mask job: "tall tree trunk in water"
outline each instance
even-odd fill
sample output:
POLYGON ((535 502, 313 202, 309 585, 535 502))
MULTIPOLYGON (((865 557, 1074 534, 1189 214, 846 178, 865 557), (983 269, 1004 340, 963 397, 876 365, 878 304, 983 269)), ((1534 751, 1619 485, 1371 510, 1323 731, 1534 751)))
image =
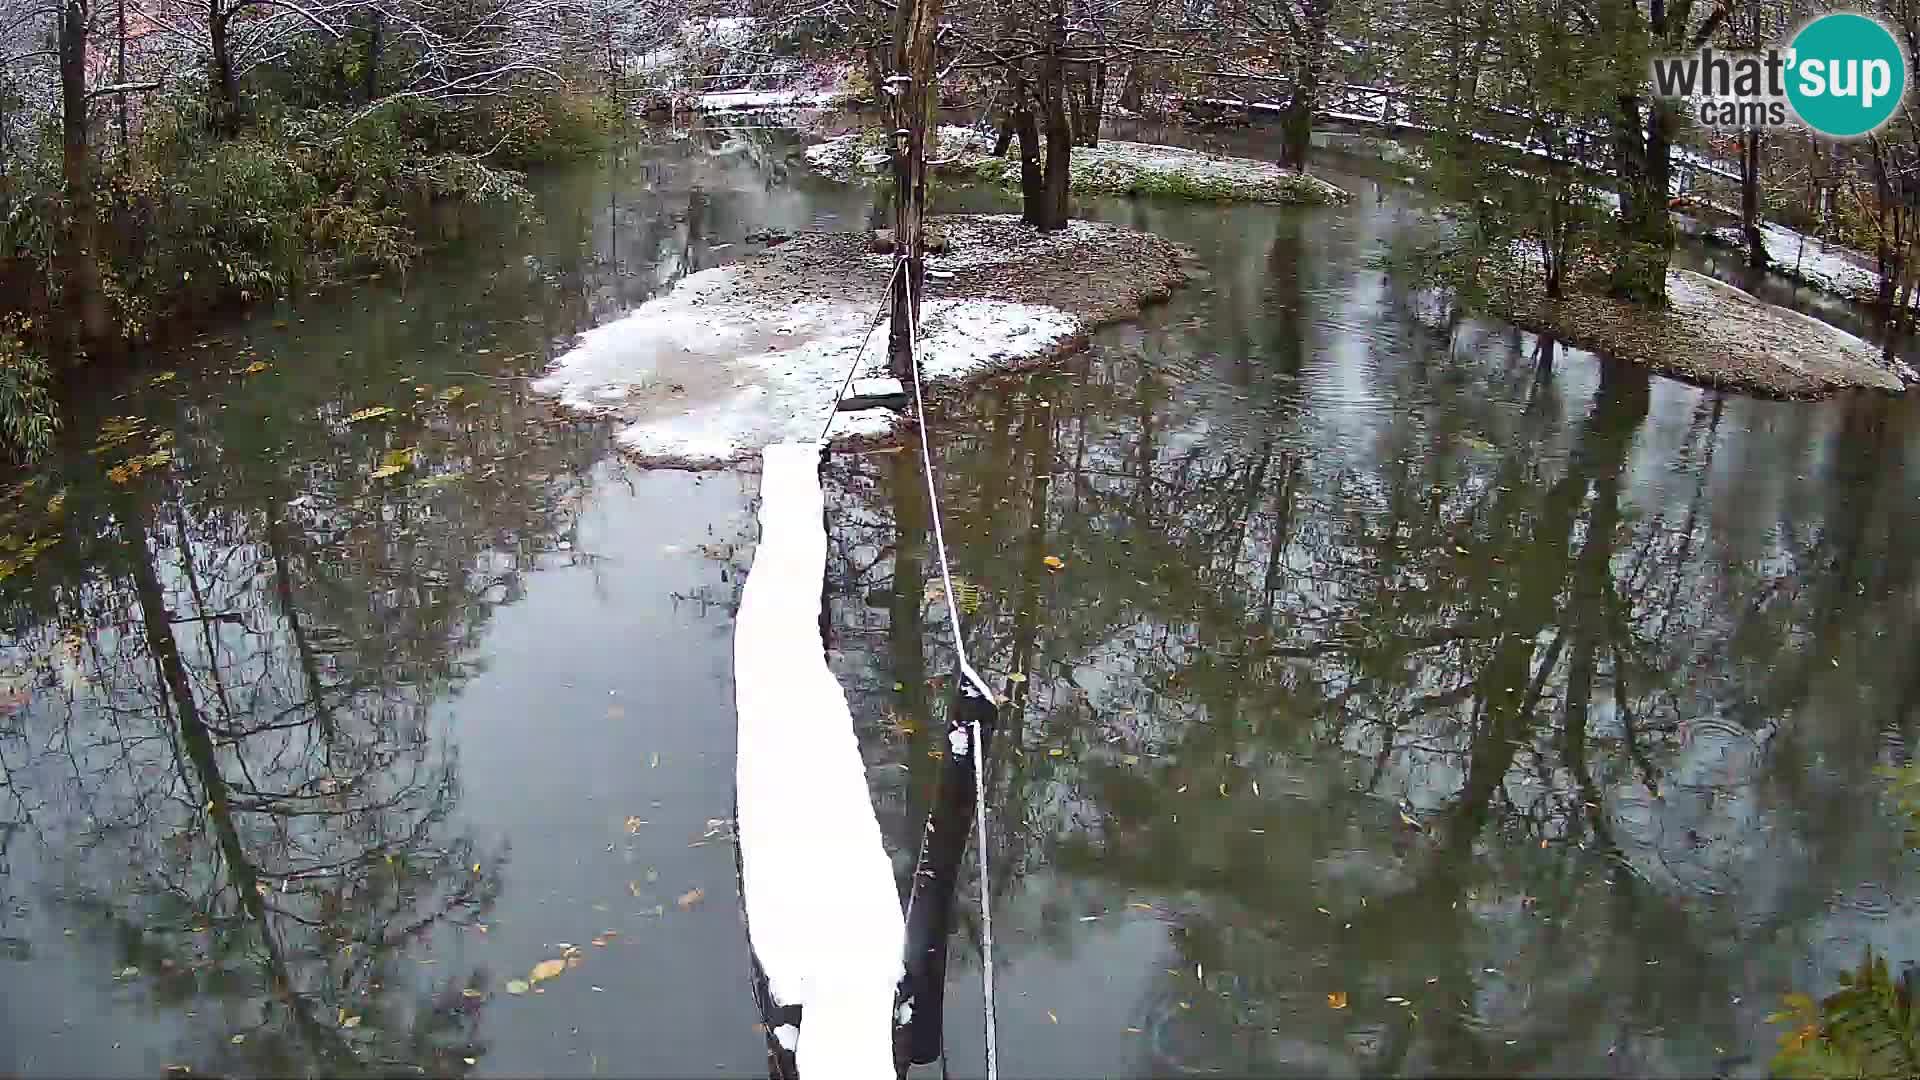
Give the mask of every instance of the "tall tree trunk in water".
POLYGON ((925 242, 922 228, 926 201, 926 141, 936 103, 934 49, 942 0, 903 0, 898 9, 895 30, 896 76, 906 79, 891 96, 894 103, 895 254, 897 271, 893 278, 889 344, 890 372, 904 383, 912 377, 912 339, 923 295, 925 242))
POLYGON ((1040 60, 1039 90, 1045 125, 1046 148, 1041 209, 1036 222, 1031 213, 1027 217, 1042 231, 1055 231, 1066 227, 1069 217, 1069 197, 1072 139, 1064 98, 1064 73, 1060 54, 1066 42, 1064 0, 1055 0, 1046 53, 1040 60))
POLYGON ((1106 59, 1100 59, 1094 63, 1094 76, 1092 90, 1092 114, 1084 145, 1091 147, 1098 147, 1104 116, 1104 108, 1107 68, 1106 59))
POLYGON ((86 0, 64 0, 59 10, 58 52, 61 84, 63 185, 67 211, 60 240, 60 262, 66 303, 78 312, 80 328, 75 351, 105 342, 109 332, 105 300, 101 285, 97 246, 99 231, 93 185, 86 78, 89 14, 86 0))

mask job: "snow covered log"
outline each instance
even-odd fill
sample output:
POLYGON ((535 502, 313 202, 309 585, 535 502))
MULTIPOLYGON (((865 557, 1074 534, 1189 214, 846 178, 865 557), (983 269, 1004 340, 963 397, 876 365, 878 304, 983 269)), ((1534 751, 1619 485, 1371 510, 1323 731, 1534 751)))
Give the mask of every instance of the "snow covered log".
POLYGON ((744 588, 735 631, 738 839, 749 940, 777 1006, 801 1006, 802 1016, 795 1055, 801 1076, 815 1080, 890 1080, 894 1075, 892 1019, 904 948, 904 921, 844 693, 826 664, 819 617, 826 549, 818 442, 769 444, 763 452, 760 541, 744 588))

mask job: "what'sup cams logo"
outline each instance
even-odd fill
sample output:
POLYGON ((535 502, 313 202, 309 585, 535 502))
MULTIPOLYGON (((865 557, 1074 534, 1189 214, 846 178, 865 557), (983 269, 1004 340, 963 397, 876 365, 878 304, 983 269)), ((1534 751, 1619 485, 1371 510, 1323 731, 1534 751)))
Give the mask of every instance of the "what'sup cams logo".
POLYGON ((1758 53, 1723 53, 1706 46, 1695 53, 1653 58, 1650 73, 1657 96, 1692 101, 1700 124, 1715 128, 1778 128, 1798 123, 1827 138, 1851 138, 1872 134, 1891 118, 1906 94, 1910 68, 1907 56, 1893 33, 1879 19, 1845 12, 1822 15, 1802 25, 1786 46, 1771 46, 1758 53))

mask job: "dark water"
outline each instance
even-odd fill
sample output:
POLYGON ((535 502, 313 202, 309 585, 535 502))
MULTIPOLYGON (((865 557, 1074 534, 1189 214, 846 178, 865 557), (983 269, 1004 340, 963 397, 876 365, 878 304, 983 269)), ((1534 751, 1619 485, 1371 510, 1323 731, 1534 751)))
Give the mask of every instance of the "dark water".
MULTIPOLYGON (((1919 702, 1913 407, 1876 396, 1790 406, 1705 393, 1425 307, 1373 261, 1420 221, 1406 194, 1355 175, 1350 208, 1306 211, 1115 202, 1086 207, 1195 246, 1209 274, 1139 325, 1110 331, 1065 370, 996 384, 937 422, 943 500, 975 663, 1010 689, 994 786, 992 868, 1003 1075, 1761 1074, 1775 1041, 1763 1018, 1789 989, 1823 991, 1869 945, 1903 959, 1915 925, 1914 869, 1874 768, 1908 760, 1919 702)), ((596 423, 558 423, 524 380, 570 338, 696 269, 743 255, 751 228, 862 225, 872 196, 806 178, 765 132, 649 137, 600 164, 544 179, 535 220, 464 216, 452 247, 414 273, 265 310, 179 361, 177 378, 106 383, 75 419, 73 447, 24 497, 61 540, 0 586, 8 622, 0 674, 0 1070, 32 1075, 153 1072, 744 1075, 764 1072, 731 852, 730 614, 751 552, 753 475, 635 471, 596 423), (573 945, 580 963, 520 996, 507 985, 573 945), (159 446, 171 460, 131 476, 126 460, 159 446), (95 454, 94 431, 111 416, 126 439, 95 454)), ((853 702, 883 828, 904 868, 928 793, 952 654, 928 559, 927 505, 910 455, 837 456, 829 473, 833 661, 853 702)), ((948 999, 951 1070, 980 1073, 977 918, 969 876, 948 999)), ((949 205, 989 206, 993 195, 945 192, 949 205)))

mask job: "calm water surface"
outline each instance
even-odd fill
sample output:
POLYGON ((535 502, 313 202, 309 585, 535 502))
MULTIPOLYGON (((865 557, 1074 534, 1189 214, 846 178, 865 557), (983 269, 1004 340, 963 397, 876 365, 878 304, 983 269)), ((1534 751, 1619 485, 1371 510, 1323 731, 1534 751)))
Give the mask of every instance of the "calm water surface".
MULTIPOLYGON (((1407 192, 1350 175, 1351 207, 1308 211, 1108 201, 1083 208, 1193 245, 1208 273, 1140 324, 1106 332, 1065 370, 996 384, 937 422, 943 499, 974 661, 1010 690, 994 785, 992 868, 1003 1075, 1761 1074, 1775 1042, 1763 1018, 1789 989, 1823 990, 1869 946, 1908 958, 1916 874, 1874 768, 1907 761, 1920 704, 1914 405, 1870 396, 1791 406, 1709 394, 1429 307, 1375 263, 1421 219, 1407 192)), ((776 135, 652 133, 604 162, 543 180, 534 220, 461 216, 447 251, 408 277, 300 299, 201 342, 164 378, 107 379, 73 419, 76 441, 31 492, 58 502, 58 543, 0 588, 0 1071, 30 1074, 197 1072, 764 1075, 732 853, 730 617, 751 552, 754 475, 634 470, 597 423, 557 423, 526 383, 566 341, 701 268, 742 256, 751 229, 864 226, 873 195, 805 177, 776 135), (507 985, 573 947, 578 963, 518 996, 507 985), (128 461, 160 447, 171 461, 132 476, 128 461)), ((852 701, 882 823, 904 877, 933 775, 953 658, 928 556, 928 509, 909 455, 836 456, 828 474, 832 658, 852 701)), ((964 901, 947 1005, 951 1071, 981 1072, 977 907, 964 901)), ((994 195, 947 191, 947 205, 987 209, 994 195)))

